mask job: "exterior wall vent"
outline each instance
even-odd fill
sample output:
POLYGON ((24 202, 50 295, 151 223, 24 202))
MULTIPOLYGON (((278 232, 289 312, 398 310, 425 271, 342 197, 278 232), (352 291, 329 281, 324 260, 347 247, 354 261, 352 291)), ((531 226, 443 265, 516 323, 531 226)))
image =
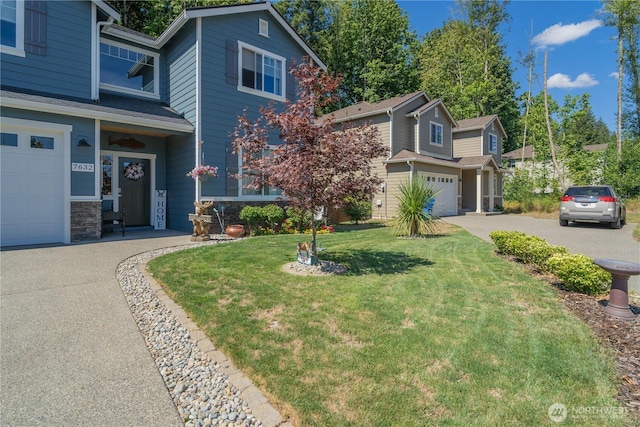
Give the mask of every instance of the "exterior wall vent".
POLYGON ((269 37, 268 32, 269 28, 268 27, 268 21, 261 19, 259 19, 259 35, 266 37, 269 37))

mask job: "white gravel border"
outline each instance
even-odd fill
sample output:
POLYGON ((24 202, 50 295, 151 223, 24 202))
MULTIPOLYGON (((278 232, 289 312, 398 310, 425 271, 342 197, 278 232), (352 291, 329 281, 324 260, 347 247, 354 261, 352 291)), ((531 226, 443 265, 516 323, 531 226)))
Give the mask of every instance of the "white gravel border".
POLYGON ((169 253, 204 245, 215 244, 231 240, 211 240, 207 242, 189 244, 150 251, 127 258, 118 265, 116 274, 134 318, 181 417, 187 426, 293 427, 291 423, 284 420, 278 411, 270 404, 265 396, 207 337, 177 304, 168 296, 147 271, 146 264, 150 259, 169 253))

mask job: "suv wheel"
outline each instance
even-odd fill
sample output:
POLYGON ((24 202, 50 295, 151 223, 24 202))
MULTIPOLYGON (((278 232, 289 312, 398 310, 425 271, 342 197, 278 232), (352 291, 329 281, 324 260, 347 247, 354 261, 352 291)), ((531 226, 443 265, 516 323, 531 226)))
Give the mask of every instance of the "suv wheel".
POLYGON ((569 222, 568 220, 564 220, 560 219, 559 222, 560 226, 568 226, 568 222, 569 222))
POLYGON ((620 214, 618 214, 617 220, 614 222, 610 223, 610 228, 615 229, 620 229, 621 227, 621 221, 620 214))

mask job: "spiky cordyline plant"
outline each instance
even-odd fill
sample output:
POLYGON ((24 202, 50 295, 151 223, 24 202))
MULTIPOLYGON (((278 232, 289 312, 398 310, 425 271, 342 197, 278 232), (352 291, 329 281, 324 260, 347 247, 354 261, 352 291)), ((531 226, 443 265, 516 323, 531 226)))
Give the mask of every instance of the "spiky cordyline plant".
POLYGON ((398 216, 395 227, 395 235, 402 236, 418 237, 431 234, 435 234, 438 230, 438 219, 435 215, 425 212, 425 205, 438 194, 440 190, 437 190, 422 177, 415 176, 399 186, 400 193, 398 197, 399 204, 398 209, 398 216))

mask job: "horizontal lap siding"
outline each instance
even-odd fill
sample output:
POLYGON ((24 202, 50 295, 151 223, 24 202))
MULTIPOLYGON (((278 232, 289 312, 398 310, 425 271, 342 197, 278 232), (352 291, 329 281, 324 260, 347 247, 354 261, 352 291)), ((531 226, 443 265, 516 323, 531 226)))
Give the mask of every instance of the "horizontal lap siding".
POLYGON ((452 126, 447 116, 438 105, 420 116, 419 128, 420 126, 420 153, 423 154, 439 158, 450 159, 452 152, 452 126), (441 147, 430 143, 431 137, 431 122, 441 125, 443 133, 442 137, 443 143, 441 147), (436 107, 440 110, 437 118, 435 115, 436 107))
MULTIPOLYGON (((188 219, 188 214, 194 212, 193 205, 195 198, 195 181, 186 175, 195 165, 195 135, 168 137, 166 141, 166 156, 167 222, 168 228, 184 231, 192 231, 192 225, 188 219)), ((167 92, 166 99, 170 106, 192 123, 196 125, 196 58, 195 25, 192 20, 182 30, 165 48, 166 64, 164 68, 167 76, 167 92)))
POLYGON ((392 156, 404 149, 415 151, 415 144, 416 138, 415 129, 416 121, 414 117, 406 117, 407 114, 415 110, 426 102, 424 97, 420 97, 396 110, 393 114, 393 151, 392 156))
POLYGON ((479 131, 467 131, 465 132, 459 132, 454 134, 454 158, 464 157, 477 156, 483 155, 479 131))
MULTIPOLYGON (((227 40, 241 41, 255 47, 285 58, 287 71, 290 66, 292 57, 299 63, 304 52, 267 12, 256 12, 230 16, 206 18, 202 20, 202 86, 201 90, 202 108, 202 130, 203 150, 206 162, 219 167, 220 177, 209 181, 203 187, 203 197, 220 197, 237 195, 237 183, 227 174, 236 172, 237 165, 236 156, 228 155, 232 147, 231 135, 244 109, 248 107, 248 116, 253 119, 258 118, 260 106, 269 106, 271 99, 243 92, 237 90, 237 84, 228 84, 226 78, 227 40), (269 38, 258 35, 259 18, 269 22, 269 38)), ((276 144, 280 141, 270 139, 270 143, 276 144)), ((285 90, 284 95, 291 91, 285 90)))
POLYGON ((91 3, 83 1, 48 1, 47 6, 46 56, 27 53, 25 58, 6 54, 1 54, 2 85, 18 87, 57 94, 85 98, 91 98, 91 34, 93 27, 91 23, 91 3))

